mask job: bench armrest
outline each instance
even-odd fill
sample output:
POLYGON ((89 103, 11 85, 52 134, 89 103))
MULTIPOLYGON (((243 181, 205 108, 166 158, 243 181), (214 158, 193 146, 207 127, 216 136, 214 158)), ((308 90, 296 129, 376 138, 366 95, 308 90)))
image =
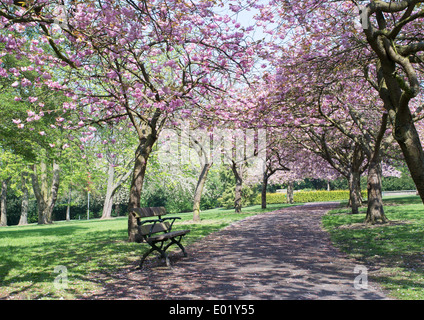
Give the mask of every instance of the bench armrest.
POLYGON ((168 232, 170 232, 172 229, 173 223, 174 225, 175 220, 180 219, 182 218, 180 217, 170 217, 161 219, 163 221, 168 220, 172 220, 172 221, 169 228, 168 232))
POLYGON ((156 224, 162 222, 162 221, 158 219, 150 220, 146 220, 140 221, 139 217, 138 219, 137 217, 137 224, 139 227, 143 225, 144 224, 149 223, 153 223, 151 227, 150 228, 149 234, 144 237, 148 238, 151 237, 153 231, 156 224))

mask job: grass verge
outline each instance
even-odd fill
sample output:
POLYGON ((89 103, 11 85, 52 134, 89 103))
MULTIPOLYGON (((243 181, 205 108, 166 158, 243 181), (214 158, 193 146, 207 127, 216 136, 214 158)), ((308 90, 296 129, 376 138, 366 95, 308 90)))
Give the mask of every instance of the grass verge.
POLYGON ((415 196, 407 196, 405 197, 392 197, 384 199, 386 215, 391 222, 383 225, 368 226, 363 223, 365 216, 366 208, 362 208, 359 215, 350 215, 348 209, 341 209, 333 210, 323 217, 323 227, 330 232, 333 243, 343 251, 360 261, 369 268, 369 276, 384 287, 392 298, 408 300, 424 300, 424 254, 423 250, 424 244, 424 207, 419 197, 415 196))
MULTIPOLYGON (((108 220, 100 220, 96 219, 80 221, 56 222, 51 225, 36 225, 4 227, 0 229, 0 299, 74 299, 84 295, 94 293, 100 288, 92 274, 101 271, 112 272, 120 268, 137 263, 144 251, 148 249, 147 245, 127 242, 127 217, 121 217, 108 220), (65 274, 62 269, 54 269, 59 266, 66 266, 67 288, 58 289, 55 283, 63 284, 65 274)), ((183 219, 176 222, 175 229, 182 228, 192 230, 183 241, 184 245, 192 243, 236 221, 252 215, 275 210, 289 206, 284 204, 273 204, 262 210, 259 206, 246 207, 241 214, 235 214, 233 209, 215 209, 202 211, 200 223, 192 223, 192 213, 176 214, 183 219)))

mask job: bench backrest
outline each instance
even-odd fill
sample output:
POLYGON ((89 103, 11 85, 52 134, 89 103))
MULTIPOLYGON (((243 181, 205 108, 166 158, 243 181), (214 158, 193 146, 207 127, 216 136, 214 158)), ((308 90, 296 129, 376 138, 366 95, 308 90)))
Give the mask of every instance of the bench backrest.
POLYGON ((156 216, 162 216, 167 214, 166 211, 167 210, 163 207, 147 207, 143 208, 134 208, 130 210, 136 217, 136 218, 140 218, 156 216))
POLYGON ((145 236, 157 233, 162 232, 168 231, 170 227, 170 222, 159 222, 147 224, 141 224, 140 221, 141 218, 152 217, 156 216, 160 217, 167 214, 165 207, 145 207, 143 208, 134 208, 129 211, 135 216, 138 221, 138 227, 140 235, 145 236))
POLYGON ((161 232, 165 232, 165 231, 169 230, 170 224, 169 222, 161 222, 163 223, 147 224, 139 226, 139 233, 144 236, 161 232), (153 225, 153 230, 152 228, 153 225))

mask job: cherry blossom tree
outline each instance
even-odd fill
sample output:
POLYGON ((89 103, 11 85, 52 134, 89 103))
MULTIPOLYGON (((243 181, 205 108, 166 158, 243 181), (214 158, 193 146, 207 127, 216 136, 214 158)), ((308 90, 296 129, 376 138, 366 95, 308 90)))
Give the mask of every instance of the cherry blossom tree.
MULTIPOLYGON (((213 11, 215 1, 141 1, 137 3, 129 1, 113 1, 70 3, 38 1, 29 1, 22 4, 6 1, 0 5, 1 21, 3 28, 10 31, 7 36, 0 37, 9 52, 25 55, 35 64, 41 80, 52 89, 67 92, 72 101, 63 106, 65 112, 76 111, 80 116, 80 122, 69 127, 77 128, 87 123, 96 123, 100 125, 106 122, 116 123, 125 118, 130 120, 140 141, 135 153, 135 161, 128 209, 138 207, 148 158, 161 131, 168 121, 172 121, 172 115, 186 110, 188 105, 197 105, 203 96, 224 90, 233 78, 243 78, 251 65, 253 48, 244 42, 245 32, 228 16, 219 16, 213 11), (63 81, 51 81, 52 71, 45 69, 45 65, 51 66, 55 72, 61 72, 63 81), (30 40, 24 32, 30 29, 37 29, 37 39, 30 40), (40 44, 50 45, 50 52, 40 48, 40 44), (31 42, 29 50, 25 50, 24 45, 31 42)), ((135 220, 129 215, 129 240, 133 241, 136 230, 135 220)))
MULTIPOLYGON (((422 52, 424 48, 422 34, 418 31, 423 18, 421 1, 324 1, 312 0, 304 1, 276 0, 262 6, 258 18, 260 23, 279 26, 274 30, 269 30, 273 37, 268 50, 263 56, 272 60, 277 56, 285 58, 286 65, 299 65, 313 61, 320 65, 318 69, 304 71, 298 75, 304 80, 295 83, 301 96, 310 83, 328 84, 320 76, 330 70, 347 70, 336 80, 340 83, 354 74, 366 79, 375 90, 383 103, 383 107, 380 111, 380 117, 386 112, 392 128, 393 135, 401 148, 404 157, 423 200, 424 188, 423 182, 424 162, 423 150, 414 123, 422 117, 422 95, 420 83, 422 76, 422 52), (290 46, 290 50, 283 49, 290 46)), ((278 76, 284 91, 287 78, 292 78, 281 72, 278 76)), ((352 101, 361 95, 365 97, 374 97, 372 93, 359 92, 352 96, 352 101)))

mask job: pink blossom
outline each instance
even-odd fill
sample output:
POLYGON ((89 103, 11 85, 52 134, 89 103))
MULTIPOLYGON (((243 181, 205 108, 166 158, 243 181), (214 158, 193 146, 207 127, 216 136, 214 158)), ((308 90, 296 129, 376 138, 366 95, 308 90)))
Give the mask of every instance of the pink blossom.
POLYGON ((21 122, 21 120, 19 119, 12 119, 12 122, 16 124, 20 124, 21 122))
POLYGON ((23 80, 22 78, 21 85, 24 87, 31 85, 31 81, 25 78, 23 80))
POLYGON ((40 131, 39 134, 43 136, 47 135, 46 134, 44 131, 40 131))

